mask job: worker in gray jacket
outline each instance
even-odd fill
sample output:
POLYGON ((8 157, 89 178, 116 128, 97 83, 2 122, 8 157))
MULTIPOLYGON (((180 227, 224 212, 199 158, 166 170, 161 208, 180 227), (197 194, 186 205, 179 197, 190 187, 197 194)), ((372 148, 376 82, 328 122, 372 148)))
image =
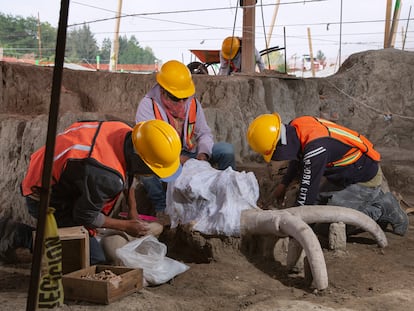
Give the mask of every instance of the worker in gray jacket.
MULTIPOLYGON (((229 75, 233 72, 241 72, 241 64, 242 42, 241 38, 235 37, 228 37, 223 40, 221 49, 220 54, 220 62, 219 75, 229 75)), ((255 48, 255 65, 257 65, 259 72, 263 72, 265 66, 259 51, 255 48)))
MULTIPOLYGON (((195 96, 195 88, 190 71, 183 63, 175 60, 171 60, 164 64, 156 76, 157 83, 149 91, 139 103, 136 114, 136 122, 154 119, 164 120, 173 126, 181 138, 182 148, 180 160, 182 164, 190 158, 207 161, 221 170, 231 167, 235 170, 234 146, 225 142, 219 142, 215 143, 213 137, 211 130, 207 123, 203 109, 200 103, 195 96)), ((166 207, 166 195, 161 180, 155 176, 141 177, 140 178, 156 211, 161 216, 166 207)))

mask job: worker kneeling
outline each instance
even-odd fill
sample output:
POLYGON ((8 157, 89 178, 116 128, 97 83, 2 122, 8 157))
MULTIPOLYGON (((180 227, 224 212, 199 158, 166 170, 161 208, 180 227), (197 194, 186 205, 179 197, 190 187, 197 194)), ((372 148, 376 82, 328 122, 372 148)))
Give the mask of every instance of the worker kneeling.
MULTIPOLYGON (((84 226, 90 231, 90 264, 106 263, 107 259, 95 235, 97 228, 106 228, 120 231, 131 237, 136 237, 160 233, 160 228, 135 218, 127 219, 117 219, 109 216, 122 192, 128 193, 128 188, 135 175, 155 175, 167 181, 174 180, 181 172, 180 156, 181 142, 176 130, 166 122, 159 120, 149 120, 137 124, 132 128, 123 122, 113 121, 98 121, 78 122, 73 124, 56 137, 56 144, 53 165, 50 204, 55 210, 54 214, 58 227, 84 226)), ((27 173, 21 184, 22 194, 26 199, 29 213, 37 219, 40 200, 43 165, 45 150, 45 146, 32 154, 27 173)), ((21 247, 32 248, 32 227, 3 220, 0 223, 0 231, 14 232, 7 236, 8 240, 1 243, 0 254, 9 254, 11 249, 21 247)))
POLYGON ((247 133, 247 139, 250 146, 254 151, 262 155, 266 162, 275 161, 289 161, 288 170, 281 183, 277 185, 273 193, 273 198, 280 202, 285 196, 287 187, 297 176, 299 180, 299 187, 296 202, 296 206, 305 205, 326 204, 353 208, 369 216, 384 229, 390 224, 395 234, 403 236, 408 231, 408 218, 395 197, 391 192, 384 193, 381 188, 383 177, 379 162, 381 157, 367 138, 354 131, 330 121, 310 116, 297 117, 287 124, 282 123, 278 113, 260 115, 250 123, 247 133))

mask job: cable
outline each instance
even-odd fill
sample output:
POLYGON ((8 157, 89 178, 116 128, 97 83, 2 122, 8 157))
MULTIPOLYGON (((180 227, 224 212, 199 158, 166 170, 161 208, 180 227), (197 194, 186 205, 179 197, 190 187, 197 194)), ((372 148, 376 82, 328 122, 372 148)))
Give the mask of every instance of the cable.
MULTIPOLYGON (((157 15, 172 14, 185 13, 204 12, 208 11, 227 10, 236 8, 236 12, 238 7, 238 0, 236 7, 223 7, 219 8, 199 9, 189 10, 169 11, 153 12, 147 13, 143 13, 123 14, 118 18, 130 17, 138 17, 150 15, 157 15)), ((68 27, 78 26, 80 25, 112 20, 119 17, 112 17, 110 18, 105 18, 99 19, 78 23, 68 25, 68 27)), ((316 2, 324 2, 329 0, 299 0, 294 2, 284 3, 281 5, 302 4, 316 2)), ((89 5, 84 4, 76 1, 71 2, 84 6, 98 9, 110 12, 116 12, 109 10, 89 5)), ((274 4, 266 4, 263 6, 274 6, 274 4)))
MULTIPOLYGON (((269 47, 268 40, 266 40, 266 31, 264 21, 263 7, 263 3, 262 0, 260 2, 261 11, 262 21, 262 25, 264 34, 265 44, 266 49, 270 48, 269 47)), ((269 70, 271 69, 270 62, 270 53, 267 53, 266 55, 268 64, 268 68, 269 70)))
POLYGON ((400 114, 395 114, 391 112, 386 112, 382 111, 363 102, 358 100, 345 92, 341 89, 340 89, 335 85, 327 79, 326 81, 335 89, 342 94, 349 98, 353 101, 363 106, 376 112, 382 116, 387 117, 388 117, 391 115, 392 117, 396 116, 402 119, 413 120, 414 120, 414 117, 405 116, 400 114))

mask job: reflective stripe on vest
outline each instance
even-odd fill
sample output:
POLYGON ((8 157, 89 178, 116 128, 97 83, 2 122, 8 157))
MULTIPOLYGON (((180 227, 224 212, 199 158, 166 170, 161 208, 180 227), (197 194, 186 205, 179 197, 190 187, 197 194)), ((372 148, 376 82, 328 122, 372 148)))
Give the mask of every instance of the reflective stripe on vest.
POLYGON ((379 153, 373 148, 373 144, 364 136, 347 128, 330 121, 310 116, 303 116, 293 120, 290 124, 295 127, 303 150, 306 144, 316 139, 324 137, 330 137, 343 143, 351 148, 342 158, 336 161, 329 163, 328 166, 345 166, 354 163, 364 154, 368 156, 373 160, 379 162, 381 157, 379 153))
MULTIPOLYGON (((124 143, 126 134, 131 131, 131 127, 122 122, 113 121, 105 121, 103 122, 79 122, 75 123, 62 133, 56 136, 56 140, 53 166, 52 173, 52 185, 58 182, 65 168, 67 161, 73 159, 78 159, 93 158, 104 167, 116 173, 125 183, 126 177, 126 165, 124 151, 124 143)), ((37 192, 41 185, 45 147, 45 145, 31 155, 29 166, 27 173, 22 183, 22 194, 26 196, 37 192)))
MULTIPOLYGON (((193 97, 191 101, 188 113, 187 125, 185 138, 187 147, 191 150, 195 145, 192 141, 193 135, 194 137, 196 119, 197 111, 197 106, 196 99, 193 97)), ((152 100, 153 106, 153 108, 155 119, 161 120, 168 121, 168 123, 172 123, 168 120, 164 120, 164 119, 158 106, 158 105, 153 98, 152 100)))

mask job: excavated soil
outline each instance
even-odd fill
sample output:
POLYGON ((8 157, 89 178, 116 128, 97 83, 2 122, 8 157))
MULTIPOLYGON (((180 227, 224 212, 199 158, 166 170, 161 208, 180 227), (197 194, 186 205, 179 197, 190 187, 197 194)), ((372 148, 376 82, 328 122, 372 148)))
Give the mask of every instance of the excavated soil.
MULTIPOLYGON (((283 239, 278 240, 274 251, 271 237, 252 237, 246 250, 243 246, 244 241, 238 238, 218 236, 206 236, 180 227, 173 229, 166 228, 160 239, 168 245, 168 256, 184 262, 191 268, 167 283, 144 289, 106 306, 78 301, 68 301, 57 310, 236 310, 265 311, 356 310, 395 311, 414 310, 414 228, 412 224, 404 238, 385 231, 389 246, 380 249, 369 234, 362 233, 348 238, 345 251, 328 250, 325 237, 320 237, 328 273, 329 285, 326 290, 318 291, 311 288, 303 272, 289 273, 286 268, 283 239)), ((207 118, 216 136, 234 143, 239 152, 237 156, 240 170, 254 171, 260 186, 261 198, 266 198, 276 179, 278 169, 267 166, 248 151, 241 133, 254 115, 269 110, 280 110, 284 119, 307 113, 339 116, 341 122, 363 132, 377 144, 383 155, 383 170, 391 190, 397 192, 404 210, 414 206, 413 169, 413 147, 414 53, 391 51, 368 52, 352 56, 335 76, 322 79, 301 80, 292 77, 272 78, 271 74, 249 78, 239 76, 226 82, 220 77, 195 77, 198 92, 205 105, 207 118), (391 123, 384 123, 383 111, 395 113, 391 123), (228 100, 232 93, 243 109, 234 109, 236 104, 228 100), (227 105, 231 106, 222 116, 215 111, 227 105), (236 120, 243 124, 236 126, 236 120)), ((2 204, 0 215, 8 215, 28 223, 32 220, 27 216, 18 188, 31 152, 44 142, 51 85, 51 70, 0 62, 2 68, 0 141, 2 146, 1 157, 1 170, 2 204)), ((98 78, 89 73, 71 71, 64 74, 59 130, 79 117, 133 120, 137 102, 154 81, 152 77, 123 74, 95 73, 98 78), (99 95, 102 106, 97 105, 99 95)), ((31 270, 31 255, 27 253, 20 253, 19 262, 0 264, 0 310, 25 310, 31 270)), ((410 222, 414 223, 414 217, 409 214, 410 222)))

